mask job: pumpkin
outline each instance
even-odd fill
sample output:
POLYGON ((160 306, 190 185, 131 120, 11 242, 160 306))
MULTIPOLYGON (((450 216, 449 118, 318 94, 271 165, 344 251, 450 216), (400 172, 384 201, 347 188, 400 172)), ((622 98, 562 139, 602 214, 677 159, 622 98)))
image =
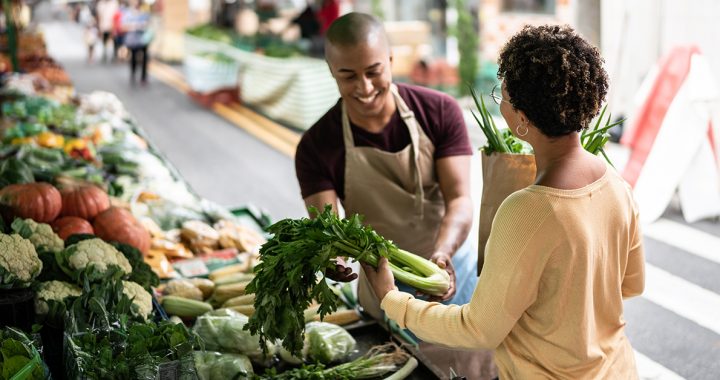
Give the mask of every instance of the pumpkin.
POLYGON ((95 234, 92 225, 86 220, 79 217, 71 216, 59 218, 51 223, 52 229, 61 239, 66 240, 70 236, 76 234, 95 234))
POLYGON ((106 192, 100 188, 94 185, 81 183, 69 185, 62 187, 60 191, 62 198, 62 208, 60 216, 75 216, 83 219, 90 220, 94 219, 96 215, 110 207, 110 200, 106 192))
POLYGON ((44 223, 48 223, 56 219, 60 212, 62 207, 62 200, 60 192, 55 187, 48 183, 40 182, 35 183, 17 184, 8 185, 0 190, 0 204, 10 209, 12 216, 32 219, 37 222, 44 223))
POLYGON ((127 244, 132 246, 144 253, 148 253, 150 248, 151 243, 150 234, 138 220, 133 216, 131 212, 125 209, 116 207, 111 207, 96 216, 93 222, 93 226, 95 235, 107 241, 115 241, 127 244))

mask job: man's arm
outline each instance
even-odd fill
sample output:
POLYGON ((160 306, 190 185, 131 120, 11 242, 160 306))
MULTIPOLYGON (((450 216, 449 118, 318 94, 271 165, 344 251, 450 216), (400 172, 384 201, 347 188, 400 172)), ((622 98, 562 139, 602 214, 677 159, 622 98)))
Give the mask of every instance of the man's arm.
MULTIPOLYGON (((338 199, 336 191, 331 189, 312 194, 304 198, 306 208, 313 206, 320 211, 324 210, 325 205, 330 204, 332 207, 334 212, 337 214, 338 210, 338 205, 337 203, 338 199)), ((312 218, 314 218, 314 215, 308 215, 312 218)))
MULTIPOLYGON (((338 209, 338 198, 335 190, 325 190, 311 195, 304 198, 305 203, 307 207, 313 206, 320 211, 324 210, 325 205, 330 204, 337 215, 338 209)), ((346 265, 345 259, 339 257, 335 258, 336 265, 334 271, 326 270, 326 275, 333 280, 341 282, 348 282, 355 279, 359 276, 351 271, 353 270, 346 265)), ((309 213, 310 218, 314 218, 316 216, 309 213)))
POLYGON ((443 195, 446 208, 439 230, 431 260, 435 262, 442 268, 446 268, 451 276, 451 286, 448 292, 439 299, 444 301, 453 297, 455 293, 455 279, 454 270, 451 259, 455 253, 465 241, 472 225, 473 207, 470 195, 470 170, 471 156, 461 155, 441 158, 436 163, 439 184, 443 195))

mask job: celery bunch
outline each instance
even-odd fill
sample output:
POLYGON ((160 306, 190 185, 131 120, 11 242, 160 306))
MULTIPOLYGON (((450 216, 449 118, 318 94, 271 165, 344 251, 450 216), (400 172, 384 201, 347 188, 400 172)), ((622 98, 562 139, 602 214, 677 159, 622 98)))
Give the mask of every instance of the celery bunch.
POLYGON ((269 231, 275 235, 260 248, 261 263, 255 267, 255 278, 247 285, 246 292, 255 294, 255 311, 245 328, 258 335, 263 343, 267 341, 282 340, 283 347, 297 357, 303 346, 303 331, 305 327, 305 312, 314 298, 320 304, 319 313, 321 318, 336 310, 338 297, 326 282, 324 276, 325 271, 335 269, 335 257, 349 257, 376 267, 380 257, 388 258, 392 272, 398 280, 428 294, 443 295, 449 287, 449 274, 430 261, 398 248, 395 244, 379 235, 371 227, 362 225, 362 219, 358 214, 346 219, 339 218, 328 205, 323 212, 310 208, 317 218, 284 219, 269 227, 269 231), (318 281, 318 273, 323 278, 318 281))

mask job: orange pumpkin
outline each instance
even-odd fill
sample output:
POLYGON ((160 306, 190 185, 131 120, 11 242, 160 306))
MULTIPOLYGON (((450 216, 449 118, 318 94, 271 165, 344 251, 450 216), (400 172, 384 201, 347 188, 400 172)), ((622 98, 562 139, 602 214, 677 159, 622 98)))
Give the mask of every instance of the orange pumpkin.
POLYGON ((62 205, 61 216, 74 216, 91 221, 96 215, 110 207, 110 200, 106 192, 97 186, 90 184, 75 184, 62 187, 60 191, 62 198, 62 205))
POLYGON ((87 220, 73 216, 66 216, 58 219, 52 222, 51 225, 53 230, 61 239, 66 240, 70 236, 76 234, 95 234, 92 225, 87 220))
POLYGON ((29 218, 41 223, 48 223, 56 219, 60 212, 62 207, 60 191, 50 184, 42 182, 37 183, 17 184, 8 185, 0 190, 0 204, 9 208, 14 217, 29 218))
POLYGON ((131 245, 144 253, 148 253, 150 248, 151 243, 150 234, 138 220, 128 210, 116 207, 111 207, 96 216, 93 222, 93 226, 95 235, 107 241, 116 241, 131 245))

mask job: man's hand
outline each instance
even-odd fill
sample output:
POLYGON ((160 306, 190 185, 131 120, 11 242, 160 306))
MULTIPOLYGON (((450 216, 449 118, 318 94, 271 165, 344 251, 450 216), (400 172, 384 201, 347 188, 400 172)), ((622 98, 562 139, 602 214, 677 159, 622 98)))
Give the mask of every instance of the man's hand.
POLYGON ((440 296, 431 296, 427 301, 442 302, 449 300, 453 298, 456 292, 456 277, 454 267, 452 261, 452 257, 445 253, 437 252, 430 257, 430 261, 431 261, 438 265, 441 269, 445 269, 449 275, 449 286, 448 290, 444 295, 440 296))
POLYGON ((352 268, 348 267, 344 259, 337 257, 335 260, 335 269, 327 269, 325 273, 327 277, 335 281, 340 282, 349 282, 358 278, 357 274, 352 272, 352 268))
POLYGON ((366 264, 362 264, 366 276, 376 295, 381 302, 389 291, 396 289, 393 275, 386 257, 381 257, 378 263, 377 270, 370 265, 366 264))

